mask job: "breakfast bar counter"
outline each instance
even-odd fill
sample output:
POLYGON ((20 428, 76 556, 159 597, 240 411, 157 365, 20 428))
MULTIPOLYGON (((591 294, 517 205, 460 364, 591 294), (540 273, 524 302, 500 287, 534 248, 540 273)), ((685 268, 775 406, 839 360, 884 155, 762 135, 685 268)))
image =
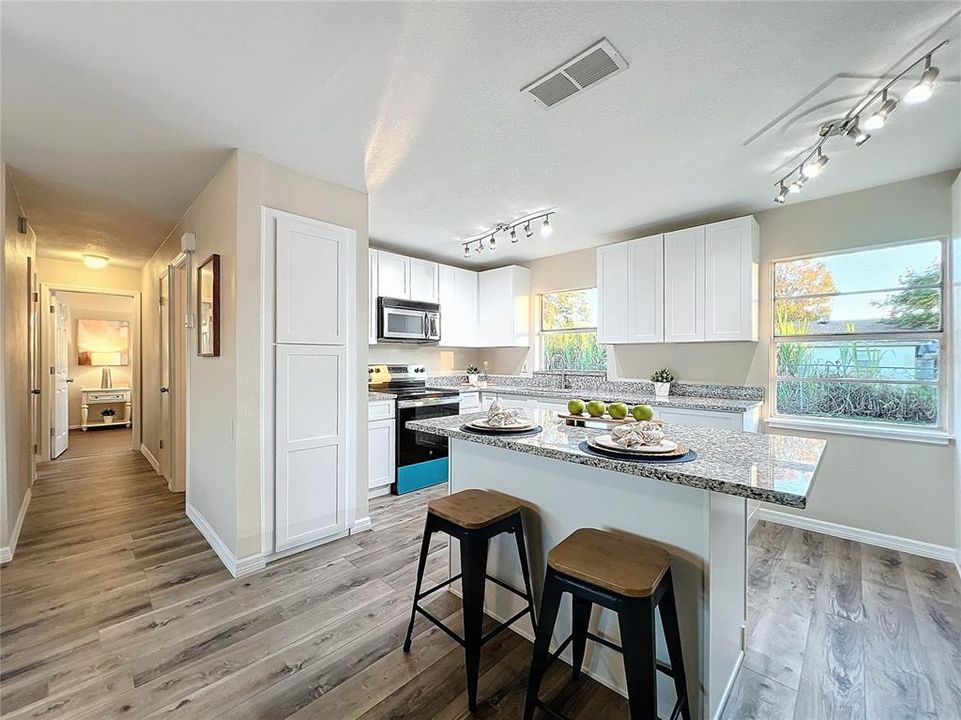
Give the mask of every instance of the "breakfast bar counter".
MULTIPOLYGON (((407 427, 420 433, 449 437, 450 493, 474 487, 508 494, 525 504, 525 521, 535 593, 539 598, 547 551, 579 527, 594 527, 630 533, 658 542, 671 553, 684 656, 693 718, 718 718, 744 656, 746 614, 747 500, 751 499, 796 508, 805 508, 825 446, 824 440, 667 424, 664 428, 665 438, 685 443, 698 454, 694 461, 682 463, 639 462, 597 456, 581 448, 581 442, 605 430, 567 426, 552 412, 536 410, 529 416, 544 429, 535 436, 498 436, 474 434, 461 429, 466 422, 485 416, 479 413, 408 422, 407 427)), ((584 672, 625 695, 621 655, 599 644, 589 642, 584 672)), ((497 538, 491 542, 488 573, 516 585, 522 580, 512 538, 497 538)), ((521 609, 517 597, 488 582, 485 610, 503 621, 521 609)), ((590 629, 599 635, 618 642, 617 621, 608 611, 595 608, 590 629)), ((658 673, 658 709, 666 717, 675 702, 672 680, 658 673)), ((555 648, 570 632, 569 603, 564 602, 554 634, 555 648)), ((459 547, 451 540, 450 573, 460 572, 459 547)), ((532 640, 531 626, 526 618, 511 627, 532 640)), ((657 632, 658 658, 667 660, 661 629, 657 632)), ((570 662, 569 648, 561 657, 570 662)))

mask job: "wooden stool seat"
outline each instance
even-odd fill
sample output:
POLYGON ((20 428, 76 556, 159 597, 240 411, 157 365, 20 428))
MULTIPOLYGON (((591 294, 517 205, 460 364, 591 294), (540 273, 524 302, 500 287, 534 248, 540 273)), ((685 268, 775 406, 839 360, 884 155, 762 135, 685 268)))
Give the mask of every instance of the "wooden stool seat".
POLYGON ((428 502, 428 511, 460 527, 467 529, 480 529, 498 522, 519 511, 522 507, 517 501, 505 496, 477 489, 468 489, 428 502))
POLYGON ((557 571, 617 594, 629 597, 650 597, 670 568, 671 561, 669 553, 661 546, 636 537, 617 534, 593 528, 580 528, 548 552, 548 565, 557 571))

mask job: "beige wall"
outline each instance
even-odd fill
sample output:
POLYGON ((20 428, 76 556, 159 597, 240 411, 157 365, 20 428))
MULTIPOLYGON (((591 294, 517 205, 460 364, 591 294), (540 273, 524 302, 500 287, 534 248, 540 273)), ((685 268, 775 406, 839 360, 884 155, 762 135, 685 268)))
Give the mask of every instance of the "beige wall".
MULTIPOLYGON (((213 253, 220 253, 221 283, 221 356, 213 358, 197 356, 196 331, 185 329, 189 403, 187 409, 188 444, 187 503, 197 510, 236 555, 238 487, 236 479, 236 447, 232 432, 237 402, 237 344, 236 260, 238 164, 236 154, 232 154, 191 205, 181 220, 144 268, 142 274, 143 307, 150 309, 143 314, 144 359, 143 370, 143 388, 159 388, 161 384, 159 348, 161 331, 158 308, 160 275, 180 252, 180 237, 185 232, 195 233, 197 242, 193 268, 213 253)), ((160 392, 144 392, 143 443, 155 457, 160 457, 160 392)))
MULTIPOLYGON (((761 276, 760 281, 760 342, 635 345, 610 346, 612 369, 622 378, 647 378, 657 367, 671 367, 680 379, 767 386, 771 319, 771 262, 778 258, 935 236, 948 236, 951 231, 951 186, 957 170, 819 200, 795 203, 755 213, 760 229, 761 276)), ((817 519, 947 546, 955 545, 954 523, 953 451, 951 447, 826 434, 829 442, 822 470, 805 515, 817 519)), ((535 293, 596 285, 595 250, 589 249, 529 262, 535 293)), ((526 351, 499 349, 480 352, 481 359, 491 359, 491 372, 519 372, 526 359, 526 351)))
POLYGON ((82 262, 41 257, 37 262, 39 282, 54 285, 64 285, 87 288, 136 291, 141 289, 142 270, 108 265, 101 269, 92 269, 85 266, 82 262))
MULTIPOLYGON (((135 305, 133 296, 104 295, 91 293, 57 292, 57 297, 68 306, 70 320, 68 350, 69 376, 75 381, 68 386, 68 421, 71 428, 79 427, 81 420, 82 388, 100 388, 102 377, 102 368, 78 364, 78 347, 77 343, 78 323, 79 319, 112 320, 123 320, 128 322, 132 340, 129 354, 130 364, 110 368, 113 387, 131 387, 135 402, 140 388, 133 388, 133 362, 139 343, 134 342, 133 336, 136 326, 134 317, 135 305)), ((96 421, 99 411, 108 406, 90 406, 90 422, 96 421)), ((111 406, 116 412, 116 421, 123 416, 123 404, 111 406)))
MULTIPOLYGON (((952 283, 954 291, 953 302, 953 351, 954 407, 954 425, 956 434, 961 428, 961 173, 952 186, 952 283)), ((961 572, 961 443, 955 442, 954 449, 955 538, 956 562, 961 572)))
POLYGON ((31 383, 28 360, 28 327, 30 307, 28 300, 28 259, 35 257, 35 237, 31 229, 25 235, 18 232, 18 217, 24 214, 11 178, 5 165, 0 165, 4 197, 3 216, 4 249, 1 267, 3 304, 0 320, 4 346, 2 370, 2 394, 0 400, 3 416, 3 444, 2 513, 0 517, 0 547, 9 547, 12 531, 33 478, 30 395, 31 383))
POLYGON ((474 348, 428 347, 413 345, 380 344, 368 346, 368 362, 372 364, 407 363, 423 364, 431 373, 443 373, 464 372, 469 364, 480 365, 480 351, 474 348))
MULTIPOLYGON (((219 358, 197 358, 195 331, 187 333, 187 355, 189 359, 189 445, 187 501, 200 512, 239 560, 261 552, 262 509, 260 481, 262 464, 260 379, 262 374, 261 231, 261 205, 353 228, 357 233, 357 278, 367 278, 367 196, 294 172, 246 151, 235 151, 203 191, 142 272, 143 307, 157 308, 158 279, 165 266, 179 253, 182 233, 195 232, 197 244, 193 268, 213 252, 221 255, 221 354, 219 358)), ((366 342, 366 314, 358 309, 354 332, 359 340, 355 371, 354 407, 356 411, 356 518, 367 516, 367 459, 366 342)), ((146 392, 144 407, 144 444, 156 455, 159 451, 159 396, 146 392)), ((159 354, 145 340, 144 387, 159 386, 159 354)), ((159 338, 159 314, 144 313, 143 338, 159 338)), ((358 282, 354 308, 367 308, 367 282, 358 282)))
POLYGON ((241 555, 259 552, 261 520, 260 477, 262 445, 260 441, 260 396, 262 311, 260 296, 261 249, 261 205, 354 229, 357 233, 354 339, 351 343, 356 350, 354 399, 356 443, 355 450, 355 506, 352 510, 357 519, 368 516, 367 487, 367 401, 366 389, 368 272, 368 195, 319 180, 272 163, 252 153, 239 151, 239 193, 237 289, 239 317, 243 319, 238 328, 238 394, 237 421, 238 469, 237 478, 240 504, 238 508, 238 547, 241 555))

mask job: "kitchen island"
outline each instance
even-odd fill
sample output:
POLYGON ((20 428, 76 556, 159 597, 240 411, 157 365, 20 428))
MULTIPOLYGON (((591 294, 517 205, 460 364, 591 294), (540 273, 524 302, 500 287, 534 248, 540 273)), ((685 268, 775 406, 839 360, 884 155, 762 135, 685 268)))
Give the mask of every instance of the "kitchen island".
MULTIPOLYGON (((579 448, 581 441, 604 430, 566 426, 552 412, 536 410, 529 414, 544 430, 534 437, 474 435, 460 428, 479 413, 408 422, 409 429, 450 438, 450 492, 479 487, 517 497, 526 507, 525 520, 534 589, 539 598, 548 550, 580 526, 624 531, 659 542, 671 553, 684 656, 693 718, 718 718, 743 658, 746 616, 746 501, 758 500, 795 508, 805 507, 826 443, 822 440, 667 424, 664 431, 668 439, 684 442, 699 455, 689 463, 639 463, 596 456, 579 448)), ((621 655, 595 643, 589 643, 584 672, 625 695, 621 655)), ((488 572, 518 586, 521 582, 520 570, 511 538, 498 538, 491 542, 488 572)), ((491 616, 504 620, 522 608, 519 598, 489 582, 485 608, 491 616)), ((591 630, 618 642, 616 619, 607 611, 595 607, 591 630)), ((668 715, 675 699, 671 679, 658 673, 658 711, 668 715)), ((554 644, 559 644, 570 632, 569 602, 564 602, 555 627, 554 644)), ((460 559, 456 541, 451 542, 450 573, 459 573, 460 559)), ((526 618, 511 627, 532 640, 532 629, 526 618)), ((658 629, 658 658, 666 661, 666 649, 658 629)), ((570 663, 569 649, 562 657, 570 663)))

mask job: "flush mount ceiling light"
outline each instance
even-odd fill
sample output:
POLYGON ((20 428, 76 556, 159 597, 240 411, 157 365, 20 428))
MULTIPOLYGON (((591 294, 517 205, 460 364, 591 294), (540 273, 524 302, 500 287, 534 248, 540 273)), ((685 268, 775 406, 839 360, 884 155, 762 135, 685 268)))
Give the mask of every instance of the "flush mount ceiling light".
POLYGON ((555 207, 526 215, 513 221, 495 224, 493 229, 468 239, 461 241, 464 249, 463 253, 465 258, 470 258, 472 245, 477 255, 485 249, 489 249, 493 251, 497 249, 497 235, 508 232, 512 244, 516 244, 519 240, 517 233, 517 228, 522 227, 527 238, 533 237, 533 232, 531 228, 532 223, 542 220, 540 233, 542 237, 549 237, 553 231, 553 227, 550 222, 550 216, 556 212, 555 207))
POLYGON ((871 95, 859 101, 841 118, 827 122, 820 127, 818 140, 804 155, 800 162, 773 184, 778 188, 774 201, 782 205, 786 200, 788 193, 799 193, 807 180, 815 178, 821 174, 829 159, 822 149, 828 138, 836 136, 845 136, 859 148, 872 137, 868 130, 878 130, 884 127, 899 104, 898 99, 888 94, 892 86, 903 79, 923 62, 924 68, 917 82, 904 96, 904 102, 912 104, 923 102, 933 95, 940 70, 932 65, 932 56, 950 41, 944 40, 908 66, 871 95), (862 115, 868 115, 862 126, 860 120, 862 115), (870 108, 875 108, 868 114, 870 108))
POLYGON ((83 263, 88 267, 92 269, 101 269, 109 263, 109 259, 108 257, 92 254, 83 254, 82 257, 83 263))

